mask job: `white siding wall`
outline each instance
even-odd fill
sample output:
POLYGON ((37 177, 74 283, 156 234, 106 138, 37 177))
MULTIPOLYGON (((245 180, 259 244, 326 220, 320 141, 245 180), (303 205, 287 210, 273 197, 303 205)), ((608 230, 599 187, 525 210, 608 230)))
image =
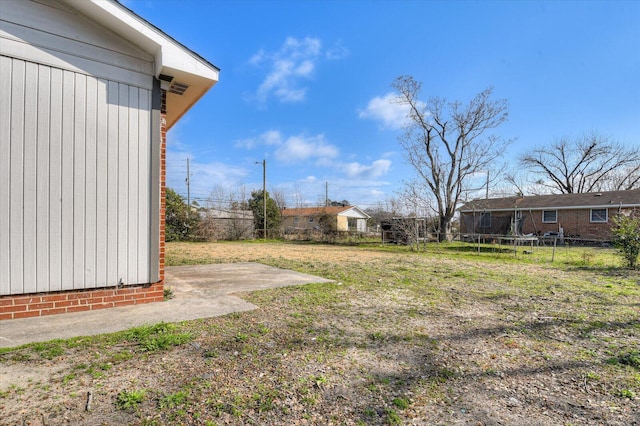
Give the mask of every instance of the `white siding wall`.
POLYGON ((151 89, 153 81, 148 77, 154 74, 153 57, 119 36, 104 28, 61 3, 54 0, 0 0, 0 49, 4 55, 68 70, 151 89))
POLYGON ((151 277, 149 256, 150 242, 158 230, 150 230, 151 174, 151 148, 150 133, 151 90, 137 86, 5 56, 0 56, 0 189, 0 295, 115 286, 121 278, 125 284, 148 283, 151 277))

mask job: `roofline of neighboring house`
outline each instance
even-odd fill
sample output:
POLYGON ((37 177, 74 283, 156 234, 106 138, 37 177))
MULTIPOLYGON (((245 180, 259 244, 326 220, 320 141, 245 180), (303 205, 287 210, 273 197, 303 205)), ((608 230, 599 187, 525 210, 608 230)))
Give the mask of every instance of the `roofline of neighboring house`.
POLYGON ((581 209, 626 208, 640 207, 640 203, 622 203, 614 204, 608 203, 610 204, 598 205, 565 206, 531 207, 519 207, 515 206, 510 208, 494 208, 488 207, 468 209, 459 209, 461 213, 489 211, 510 211, 519 210, 523 211, 554 210, 572 210, 581 209))
POLYGON ((372 217, 357 206, 324 206, 320 207, 293 208, 292 208, 286 208, 286 207, 281 210, 281 214, 284 216, 296 216, 296 211, 301 212, 305 210, 306 215, 314 215, 326 213, 328 209, 338 209, 334 214, 339 215, 351 209, 355 209, 367 218, 372 217), (308 211, 313 210, 313 213, 308 211))
POLYGON ((181 96, 174 98, 175 110, 167 115, 167 128, 171 128, 206 92, 218 82, 220 69, 155 26, 116 0, 63 0, 68 5, 134 44, 154 57, 154 76, 162 81, 165 89, 169 89, 172 81, 188 84, 188 89, 181 96))

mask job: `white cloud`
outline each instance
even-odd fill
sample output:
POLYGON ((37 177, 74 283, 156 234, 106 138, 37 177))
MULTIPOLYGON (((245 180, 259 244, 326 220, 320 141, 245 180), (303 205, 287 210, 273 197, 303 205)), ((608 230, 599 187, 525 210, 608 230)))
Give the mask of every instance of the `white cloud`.
POLYGON ((264 66, 268 68, 267 74, 257 90, 256 96, 259 101, 263 103, 267 101, 269 97, 274 96, 282 102, 299 102, 304 100, 307 90, 302 81, 311 78, 315 69, 315 64, 319 60, 321 49, 320 39, 308 37, 300 40, 289 36, 279 50, 274 52, 267 52, 262 50, 252 56, 248 63, 257 66, 264 66))
POLYGON ((375 97, 369 101, 366 109, 359 111, 359 118, 376 120, 381 122, 383 127, 393 129, 402 129, 407 123, 410 110, 408 105, 401 104, 394 102, 397 96, 393 93, 389 93, 381 97, 375 97))
POLYGON ((392 161, 384 159, 374 161, 371 165, 364 165, 356 162, 348 163, 343 166, 344 173, 350 178, 359 179, 374 179, 379 177, 388 173, 392 161))
POLYGON ((282 143, 282 136, 280 132, 275 130, 268 130, 261 135, 262 140, 263 140, 265 145, 271 145, 269 146, 277 145, 281 145, 282 143))
POLYGON ((259 145, 259 138, 246 138, 244 139, 236 140, 234 143, 234 147, 239 148, 250 150, 254 148, 259 145))
POLYGON ((249 60, 249 64, 257 66, 262 62, 265 56, 264 50, 262 48, 261 50, 254 54, 249 60))
POLYGON ((337 40, 339 41, 332 47, 328 49, 325 54, 326 58, 330 60, 337 60, 342 59, 346 57, 350 54, 349 50, 343 45, 341 40, 337 40))
MULTIPOLYGON (((249 64, 267 69, 267 74, 257 90, 255 96, 259 102, 264 103, 271 97, 275 97, 281 102, 290 103, 301 102, 305 100, 308 89, 303 82, 312 78, 317 67, 318 62, 323 59, 322 44, 320 40, 316 38, 307 37, 303 39, 297 39, 289 36, 279 50, 272 52, 261 50, 252 56, 249 60, 249 64)), ((339 59, 347 55, 348 51, 339 43, 337 46, 329 50, 324 54, 324 58, 331 59, 339 59)))
POLYGON ((283 140, 282 136, 280 132, 276 130, 268 130, 257 137, 247 138, 238 140, 234 142, 234 147, 247 149, 249 150, 261 145, 272 146, 277 146, 282 144, 283 140))
POLYGON ((219 186, 227 188, 236 188, 242 185, 250 172, 245 168, 226 164, 219 162, 202 162, 189 151, 177 150, 173 150, 167 149, 167 186, 175 190, 180 194, 186 196, 187 192, 186 177, 186 158, 190 159, 189 165, 190 179, 190 191, 192 200, 196 200, 201 204, 209 195, 214 187, 219 186))
POLYGON ((286 163, 291 163, 315 158, 320 162, 330 160, 337 157, 339 152, 336 146, 329 144, 325 141, 324 135, 320 135, 308 137, 302 136, 294 136, 287 138, 285 142, 275 151, 275 158, 280 161, 286 163))

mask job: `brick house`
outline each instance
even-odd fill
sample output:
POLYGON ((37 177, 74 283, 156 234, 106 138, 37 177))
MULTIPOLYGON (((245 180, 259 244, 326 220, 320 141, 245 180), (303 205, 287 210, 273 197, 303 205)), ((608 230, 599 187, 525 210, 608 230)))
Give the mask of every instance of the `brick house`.
POLYGON ((0 319, 29 317, 163 301, 164 262, 165 134, 218 80, 219 69, 115 0, 1 0, 0 5, 0 195, 0 319))
POLYGON ((367 231, 367 220, 371 217, 356 206, 327 206, 325 207, 299 208, 286 208, 281 211, 282 219, 282 225, 286 232, 320 229, 320 218, 328 215, 331 219, 335 221, 336 230, 341 231, 358 232, 363 233, 367 231))
POLYGON ((545 195, 474 200, 466 203, 459 209, 461 234, 482 234, 505 235, 512 233, 515 225, 516 233, 520 235, 532 234, 541 236, 547 233, 558 233, 568 237, 590 240, 609 240, 612 217, 618 214, 640 214, 640 189, 635 190, 572 194, 545 195))

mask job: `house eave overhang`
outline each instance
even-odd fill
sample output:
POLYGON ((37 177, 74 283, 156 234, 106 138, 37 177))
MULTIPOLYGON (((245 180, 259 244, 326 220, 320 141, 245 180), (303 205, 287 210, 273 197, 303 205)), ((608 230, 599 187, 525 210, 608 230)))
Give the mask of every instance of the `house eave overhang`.
POLYGON ((164 82, 165 88, 169 89, 173 82, 177 82, 188 87, 183 93, 179 94, 169 91, 167 95, 167 129, 171 128, 208 90, 218 82, 220 69, 215 66, 118 2, 113 0, 63 0, 72 7, 101 25, 133 43, 154 57, 154 76, 164 82))

